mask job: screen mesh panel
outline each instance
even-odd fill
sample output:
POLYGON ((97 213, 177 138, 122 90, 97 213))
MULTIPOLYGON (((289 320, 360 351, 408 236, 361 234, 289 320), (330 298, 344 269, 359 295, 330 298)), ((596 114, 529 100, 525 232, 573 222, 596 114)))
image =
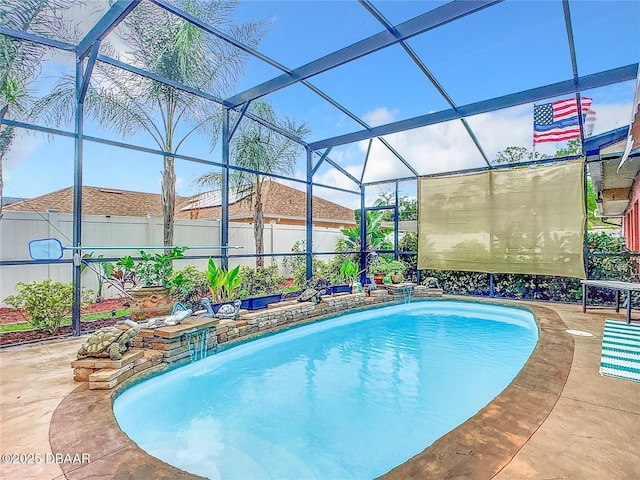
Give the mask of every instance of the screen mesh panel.
POLYGON ((418 269, 456 270, 495 273, 514 273, 563 276, 585 278, 583 248, 585 222, 583 161, 573 161, 557 165, 507 170, 495 170, 463 176, 420 178, 418 184, 419 218, 418 269))

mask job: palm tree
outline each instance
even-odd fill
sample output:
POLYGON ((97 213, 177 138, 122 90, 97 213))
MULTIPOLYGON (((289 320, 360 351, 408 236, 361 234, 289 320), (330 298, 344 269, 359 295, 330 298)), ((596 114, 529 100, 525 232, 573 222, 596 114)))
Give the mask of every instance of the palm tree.
MULTIPOLYGON (((142 132, 148 135, 165 154, 162 179, 163 237, 164 245, 172 245, 175 202, 175 155, 186 140, 195 132, 200 132, 209 139, 212 149, 217 139, 219 116, 218 107, 208 100, 98 61, 84 103, 87 115, 124 137, 142 132)), ((224 97, 242 73, 247 56, 243 51, 187 22, 150 2, 141 2, 126 18, 117 34, 127 47, 128 62, 134 66, 219 97, 224 97)), ((224 29, 239 41, 255 48, 265 33, 265 22, 252 22, 234 26, 232 18, 236 2, 203 0, 175 0, 174 4, 215 28, 224 29)), ((40 107, 55 112, 52 119, 59 123, 72 118, 75 101, 74 78, 67 77, 58 82, 52 93, 40 103, 40 107)))
MULTIPOLYGON (((302 148, 300 144, 277 132, 249 119, 244 119, 230 145, 230 159, 236 166, 252 170, 253 172, 234 170, 230 175, 230 185, 239 197, 251 202, 253 209, 253 219, 256 254, 264 253, 263 233, 264 229, 263 198, 264 182, 270 177, 266 174, 293 175, 298 157, 302 148)), ((279 118, 270 104, 264 101, 251 103, 249 110, 268 122, 301 138, 311 133, 306 123, 300 125, 293 119, 286 117, 279 118)), ((219 187, 221 183, 220 173, 212 172, 199 177, 198 182, 202 187, 219 187)), ((256 267, 264 267, 264 257, 258 256, 256 260, 256 267)))
MULTIPOLYGON (((22 41, 0 34, 0 119, 6 118, 23 119, 28 117, 33 98, 28 94, 28 87, 40 74, 42 62, 51 49, 47 47, 33 42, 22 41)), ((79 3, 79 0, 3 0, 0 10, 0 23, 6 27, 47 37, 57 37, 69 42, 77 39, 77 31, 73 24, 61 18, 62 12, 79 3)), ((0 125, 0 198, 3 192, 2 163, 10 148, 15 136, 14 126, 0 125)), ((3 209, 0 201, 0 215, 3 209)))

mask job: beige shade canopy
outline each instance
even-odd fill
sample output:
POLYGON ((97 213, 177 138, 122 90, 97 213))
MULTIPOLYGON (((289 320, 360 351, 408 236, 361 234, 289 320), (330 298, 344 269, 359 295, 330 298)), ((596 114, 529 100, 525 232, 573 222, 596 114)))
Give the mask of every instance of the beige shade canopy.
POLYGON ((583 161, 573 161, 558 165, 488 171, 476 174, 442 177, 420 178, 418 184, 419 220, 418 269, 456 270, 495 273, 517 273, 585 278, 583 247, 585 224, 583 161))

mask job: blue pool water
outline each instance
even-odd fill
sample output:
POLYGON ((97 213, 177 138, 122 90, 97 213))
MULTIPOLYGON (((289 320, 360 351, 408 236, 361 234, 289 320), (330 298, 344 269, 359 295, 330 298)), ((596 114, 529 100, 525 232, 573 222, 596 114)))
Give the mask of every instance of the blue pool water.
POLYGON ((429 301, 381 308, 343 316, 299 328, 231 348, 199 362, 172 371, 129 388, 116 399, 114 409, 119 426, 145 451, 179 468, 214 479, 364 479, 376 477, 402 463, 478 412, 510 383, 532 353, 539 335, 532 314, 524 310, 463 302, 429 301))

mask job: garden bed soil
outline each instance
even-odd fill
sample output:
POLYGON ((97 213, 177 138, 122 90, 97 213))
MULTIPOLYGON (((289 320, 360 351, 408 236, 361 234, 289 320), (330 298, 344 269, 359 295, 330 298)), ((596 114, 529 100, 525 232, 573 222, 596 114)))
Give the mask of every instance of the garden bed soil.
MULTIPOLYGON (((0 345, 4 346, 21 343, 55 338, 71 334, 71 326, 62 327, 54 334, 38 330, 6 332, 0 334, 0 345)), ((82 314, 107 312, 126 308, 125 303, 126 299, 120 298, 115 299, 109 299, 99 303, 94 303, 82 310, 82 314)), ((81 323, 81 332, 91 332, 103 327, 114 325, 119 320, 125 319, 115 317, 81 323)), ((25 319, 20 312, 14 309, 6 308, 0 309, 0 324, 24 323, 25 319)))
MULTIPOLYGON (((54 334, 39 330, 34 330, 5 332, 0 334, 0 346, 4 346, 47 339, 54 339, 58 337, 63 337, 72 333, 71 326, 60 327, 54 334)), ((81 323, 81 332, 86 333, 91 332, 103 327, 115 325, 120 320, 124 320, 124 317, 119 318, 115 317, 113 318, 103 319, 94 321, 81 323)))

